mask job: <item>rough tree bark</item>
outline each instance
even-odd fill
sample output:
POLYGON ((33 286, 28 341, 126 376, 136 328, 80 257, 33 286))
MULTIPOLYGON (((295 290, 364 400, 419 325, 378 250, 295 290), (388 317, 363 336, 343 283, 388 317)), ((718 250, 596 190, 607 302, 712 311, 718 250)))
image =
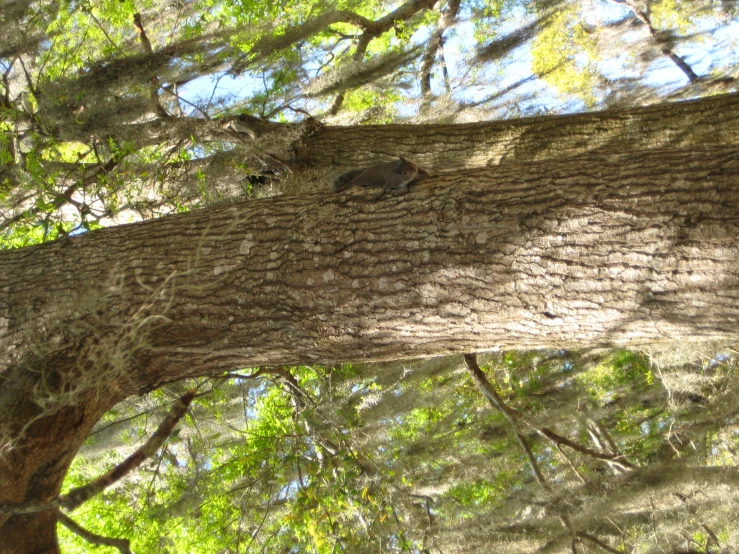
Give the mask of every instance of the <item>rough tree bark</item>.
MULTIPOLYGON (((413 191, 372 203, 375 191, 351 190, 335 195, 319 193, 224 205, 0 254, 0 352, 0 434, 6 453, 0 460, 0 503, 53 499, 77 449, 101 414, 123 398, 184 378, 261 365, 392 359, 502 348, 568 347, 735 338, 739 319, 739 154, 734 146, 686 150, 594 155, 445 174, 417 185, 413 191)), ((41 513, 0 517, 0 542, 10 553, 57 552, 54 515, 41 513)))
POLYGON ((435 172, 490 166, 571 156, 594 151, 613 152, 667 148, 688 148, 739 143, 739 94, 735 93, 689 101, 666 103, 651 106, 567 115, 523 118, 512 120, 443 125, 377 125, 346 127, 327 127, 307 140, 297 151, 298 164, 321 168, 335 166, 356 167, 382 161, 393 155, 402 155, 435 172))

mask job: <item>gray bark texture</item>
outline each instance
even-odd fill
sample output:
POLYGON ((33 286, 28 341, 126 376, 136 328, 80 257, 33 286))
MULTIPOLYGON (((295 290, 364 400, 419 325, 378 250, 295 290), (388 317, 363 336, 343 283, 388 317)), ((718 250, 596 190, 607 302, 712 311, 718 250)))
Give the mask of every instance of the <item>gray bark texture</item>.
MULTIPOLYGON (((207 209, 110 229, 0 254, 0 444, 0 502, 46 501, 58 496, 65 472, 77 449, 101 414, 123 398, 185 378, 262 365, 384 360, 504 348, 571 347, 735 339, 739 311, 739 153, 734 145, 672 150, 590 154, 559 159, 441 173, 414 186, 410 192, 371 201, 376 191, 352 189, 337 195, 324 192, 217 205, 207 209)), ((0 517, 0 542, 8 553, 57 552, 53 511, 0 517)))

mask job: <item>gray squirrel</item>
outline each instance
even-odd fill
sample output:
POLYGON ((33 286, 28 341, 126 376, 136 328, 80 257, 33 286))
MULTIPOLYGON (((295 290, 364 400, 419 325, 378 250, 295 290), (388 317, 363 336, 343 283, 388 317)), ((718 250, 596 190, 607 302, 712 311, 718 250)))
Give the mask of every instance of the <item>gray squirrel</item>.
POLYGON ((381 191, 374 199, 380 199, 388 190, 407 190, 412 182, 422 176, 428 176, 427 172, 415 164, 400 156, 398 160, 377 163, 364 169, 355 169, 338 176, 332 186, 332 192, 340 192, 353 186, 368 187, 382 187, 381 191))

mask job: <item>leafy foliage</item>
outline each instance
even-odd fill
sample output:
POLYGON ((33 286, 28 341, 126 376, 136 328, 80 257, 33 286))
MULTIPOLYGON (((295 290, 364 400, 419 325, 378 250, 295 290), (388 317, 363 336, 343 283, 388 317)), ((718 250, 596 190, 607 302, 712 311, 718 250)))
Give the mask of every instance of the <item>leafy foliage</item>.
MULTIPOLYGON (((529 551, 563 534, 555 514, 542 506, 533 473, 506 420, 484 402, 454 358, 423 362, 357 367, 289 369, 309 401, 301 409, 285 379, 271 375, 254 379, 231 378, 218 382, 210 393, 197 400, 185 427, 145 469, 113 491, 94 499, 74 516, 85 526, 104 534, 131 538, 133 551, 163 552, 200 551, 372 552, 389 550, 406 551, 482 552, 499 543, 510 552, 529 551)), ((637 469, 626 473, 578 452, 562 453, 536 434, 525 434, 544 473, 569 501, 564 511, 584 529, 597 529, 599 537, 621 552, 649 552, 658 544, 710 547, 711 539, 698 521, 687 522, 673 507, 677 496, 727 546, 738 540, 730 521, 736 516, 739 497, 724 489, 719 507, 711 495, 696 495, 696 484, 685 480, 679 472, 736 464, 737 435, 735 416, 723 417, 737 395, 735 359, 723 357, 670 369, 676 373, 705 373, 703 385, 680 400, 668 392, 645 356, 627 351, 597 354, 560 351, 493 354, 485 358, 488 373, 508 405, 593 449, 600 448, 594 426, 603 427, 637 469), (617 483, 632 491, 631 503, 611 489, 617 483), (663 473, 663 482, 651 482, 643 475, 649 471, 663 473), (604 491, 592 499, 593 487, 604 491)), ((161 393, 125 403, 98 425, 102 432, 92 434, 66 481, 68 486, 83 483, 147 436, 145 429, 156 424, 161 393)), ((85 552, 86 546, 67 532, 61 534, 65 552, 85 552)))

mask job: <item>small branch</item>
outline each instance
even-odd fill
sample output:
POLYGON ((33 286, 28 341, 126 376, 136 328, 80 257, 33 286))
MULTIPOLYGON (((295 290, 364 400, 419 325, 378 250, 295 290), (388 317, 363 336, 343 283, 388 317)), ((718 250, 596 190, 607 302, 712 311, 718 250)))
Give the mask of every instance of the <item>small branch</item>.
POLYGON ((485 375, 480 368, 475 354, 465 354, 464 357, 468 371, 476 385, 493 406, 501 412, 507 419, 520 417, 521 415, 518 411, 512 408, 508 407, 492 386, 485 375))
POLYGON ((654 28, 647 14, 632 3, 632 0, 611 0, 614 2, 625 6, 630 9, 635 16, 646 26, 652 40, 659 47, 662 54, 670 59, 687 77, 691 83, 695 83, 701 79, 684 60, 670 49, 659 45, 660 41, 654 28))
MULTIPOLYGON (((83 176, 79 181, 69 186, 62 193, 54 193, 55 198, 50 203, 53 207, 57 209, 67 204, 80 205, 72 199, 74 194, 80 190, 84 190, 90 185, 97 175, 103 172, 107 173, 113 169, 118 165, 119 160, 113 158, 103 165, 99 165, 88 174, 83 176)), ((0 223, 0 232, 5 230, 16 223, 25 219, 29 219, 37 215, 43 211, 40 207, 34 206, 0 223)))
POLYGON ((97 546, 109 546, 117 548, 123 554, 132 554, 130 547, 130 541, 127 539, 120 539, 102 536, 92 532, 84 528, 60 511, 57 514, 58 522, 65 526, 71 531, 91 543, 97 546))
POLYGON ((152 436, 140 448, 110 471, 86 485, 73 489, 67 494, 59 497, 60 505, 67 510, 72 511, 88 500, 100 493, 106 488, 113 484, 138 467, 149 457, 153 455, 163 444, 173 431, 176 425, 185 414, 197 391, 195 388, 184 393, 174 404, 167 415, 152 436))
POLYGON ((662 54, 669 58, 688 78, 691 83, 695 83, 701 79, 692 69, 686 61, 681 57, 671 50, 666 48, 660 48, 662 54))
POLYGON ((459 103, 459 107, 457 109, 457 113, 467 109, 473 108, 503 97, 510 92, 540 77, 542 77, 550 73, 550 71, 536 75, 530 75, 500 90, 498 90, 494 93, 479 100, 471 102, 463 102, 459 103))
POLYGON ((295 396, 300 410, 304 409, 306 400, 315 407, 315 402, 311 397, 300 385, 292 374, 282 366, 279 367, 271 368, 261 368, 264 372, 278 376, 285 382, 289 390, 290 394, 295 396))
POLYGON ((563 445, 594 458, 608 462, 625 469, 633 469, 633 465, 626 460, 625 456, 619 453, 613 454, 605 453, 590 449, 556 433, 550 429, 538 427, 527 420, 522 413, 506 405, 490 383, 478 365, 475 354, 465 354, 464 357, 468 371, 479 390, 486 397, 493 407, 499 410, 512 425, 522 423, 557 445, 563 445))
POLYGON ((444 43, 443 39, 439 47, 439 61, 441 66, 445 90, 448 95, 451 95, 452 91, 450 80, 449 73, 446 61, 443 48, 444 43))
MULTIPOLYGON (((375 38, 388 31, 394 27, 398 21, 405 21, 420 11, 432 8, 437 0, 410 0, 382 18, 368 25, 363 25, 364 31, 359 40, 355 51, 352 57, 352 62, 361 62, 366 52, 370 42, 375 38)), ((327 113, 330 115, 336 115, 340 110, 343 104, 345 97, 345 92, 340 92, 336 97, 331 107, 327 113)))
MULTIPOLYGON (((311 397, 300 385, 295 377, 286 369, 282 366, 270 368, 264 367, 259 369, 265 373, 275 375, 284 383, 291 398, 294 408, 293 417, 298 423, 298 417, 302 414, 302 422, 308 436, 322 449, 330 456, 336 456, 341 449, 331 441, 321 436, 309 419, 305 416, 304 412, 308 402, 315 407, 315 402, 311 397)), ((321 458, 321 452, 317 449, 317 455, 321 458)))
MULTIPOLYGON (((164 119, 169 118, 170 116, 161 104, 158 92, 159 86, 159 78, 155 76, 151 78, 150 93, 154 109, 158 116, 164 119)), ((152 46, 143 26, 142 18, 140 13, 135 13, 133 17, 134 24, 138 29, 143 51, 149 55, 153 55, 154 53, 152 46)))
POLYGON ((162 88, 163 91, 173 96, 177 99, 180 111, 181 117, 185 117, 181 107, 180 102, 184 102, 203 115, 206 120, 210 120, 211 119, 210 115, 206 111, 195 104, 180 96, 177 91, 175 84, 171 86, 167 86, 162 88))
POLYGON ((606 442, 611 450, 612 453, 616 454, 620 454, 618 447, 608 431, 604 425, 600 421, 591 419, 590 421, 591 425, 595 428, 600 435, 606 442))
POLYGON ((613 548, 601 541, 596 537, 588 533, 582 532, 577 532, 576 535, 578 538, 588 540, 602 549, 608 552, 616 554, 622 554, 624 553, 613 548))
MULTIPOLYGON (((591 419, 587 419, 588 427, 587 431, 596 447, 601 451, 608 452, 613 455, 622 455, 617 446, 605 427, 598 421, 591 419)), ((609 461, 609 464, 615 472, 624 472, 623 468, 609 461)))
POLYGON ((226 377, 231 378, 236 378, 240 379, 249 380, 254 379, 260 376, 263 372, 263 368, 259 367, 253 374, 249 375, 244 375, 236 373, 228 373, 226 377))
POLYGON ((114 48, 120 53, 121 50, 120 46, 113 40, 104 27, 94 14, 92 12, 93 7, 90 4, 81 8, 83 12, 90 16, 107 39, 114 48))
POLYGON ((113 421, 91 432, 89 436, 93 436, 94 435, 102 432, 113 426, 118 425, 137 418, 150 414, 151 410, 147 410, 128 417, 118 420, 113 421))
POLYGON ((488 400, 492 406, 501 412, 511 425, 514 431, 516 438, 528 459, 537 480, 544 490, 551 491, 551 489, 540 469, 535 457, 524 437, 518 429, 517 420, 518 415, 516 411, 508 407, 503 401, 492 386, 480 368, 477 362, 476 354, 465 354, 464 358, 467 369, 478 389, 488 400))
POLYGON ((139 32, 139 35, 144 53, 149 54, 153 54, 153 49, 150 41, 144 29, 143 24, 142 18, 140 13, 135 13, 133 17, 134 24, 137 28, 139 32))
POLYGON ((546 479, 541 471, 538 463, 530 447, 526 441, 525 438, 519 431, 515 430, 516 438, 528 459, 536 477, 537 481, 544 490, 548 492, 552 490, 546 479))
POLYGON ((554 445, 557 450, 567 462, 580 481, 584 484, 586 481, 582 474, 578 470, 574 463, 561 447, 555 443, 554 445))
POLYGON ((13 63, 8 64, 7 70, 3 73, 2 77, 3 85, 3 107, 9 110, 12 109, 13 104, 10 99, 10 91, 9 76, 12 71, 14 61, 13 63))
POLYGON ((716 534, 709 528, 707 524, 703 523, 700 523, 701 527, 705 530, 708 535, 706 539, 706 549, 707 551, 712 542, 714 543, 716 547, 720 548, 721 543, 718 538, 716 534))
POLYGON ((396 9, 375 22, 383 29, 389 29, 395 26, 397 21, 405 21, 419 12, 426 9, 430 9, 436 4, 437 0, 410 0, 401 5, 396 9))
POLYGON ((29 90, 36 96, 39 94, 36 88, 33 84, 31 77, 23 61, 22 57, 19 57, 18 60, 20 64, 24 74, 27 84, 29 90))
POLYGON ((561 445, 567 446, 572 449, 581 453, 600 460, 612 463, 624 469, 633 469, 634 466, 626 460, 622 454, 613 455, 600 452, 590 449, 556 433, 548 428, 536 428, 537 432, 554 443, 561 445))
MULTIPOLYGON (((352 62, 360 62, 363 58, 370 42, 376 35, 372 34, 367 31, 360 38, 356 49, 352 57, 352 62)), ((343 104, 345 97, 345 92, 340 92, 336 97, 332 105, 328 111, 328 115, 336 115, 340 110, 343 104)))
POLYGON ((282 49, 290 47, 294 43, 308 38, 326 29, 334 23, 348 23, 359 27, 376 35, 382 33, 379 23, 368 19, 363 16, 347 10, 334 10, 309 19, 301 24, 290 27, 277 36, 270 35, 261 39, 252 47, 252 51, 257 53, 257 59, 282 49))
MULTIPOLYGON (((443 34, 451 25, 456 17, 460 6, 460 0, 449 0, 447 8, 442 14, 437 24, 428 41, 426 50, 424 54, 420 65, 421 91, 423 97, 428 97, 431 93, 431 77, 433 64, 438 52, 441 52, 443 45, 443 34)), ((445 80, 445 84, 448 91, 448 75, 446 67, 442 56, 442 64, 445 80)))

